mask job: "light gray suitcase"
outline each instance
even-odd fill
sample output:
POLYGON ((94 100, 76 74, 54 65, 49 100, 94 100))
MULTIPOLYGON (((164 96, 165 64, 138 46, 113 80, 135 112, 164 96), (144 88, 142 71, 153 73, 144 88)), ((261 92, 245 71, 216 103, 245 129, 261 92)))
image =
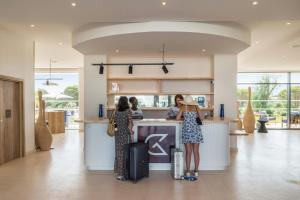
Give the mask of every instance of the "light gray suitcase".
POLYGON ((179 180, 183 179, 184 175, 184 155, 182 150, 173 148, 172 150, 171 148, 171 167, 172 177, 177 180, 179 180))

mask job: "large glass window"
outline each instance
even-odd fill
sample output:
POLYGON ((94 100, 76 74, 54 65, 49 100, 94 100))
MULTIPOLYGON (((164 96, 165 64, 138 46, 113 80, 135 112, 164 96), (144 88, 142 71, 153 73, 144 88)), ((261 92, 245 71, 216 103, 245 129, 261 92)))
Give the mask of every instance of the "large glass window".
POLYGON ((238 96, 239 108, 242 118, 245 111, 247 103, 248 93, 247 87, 252 87, 252 103, 254 112, 257 120, 260 118, 266 118, 270 121, 266 124, 270 128, 300 128, 300 73, 292 72, 288 72, 284 73, 239 73, 237 83, 238 81, 238 96))
POLYGON ((291 87, 290 91, 291 95, 291 105, 290 120, 290 124, 291 128, 300 128, 300 73, 291 73, 291 87))
POLYGON ((287 93, 289 84, 288 83, 288 73, 238 73, 238 95, 239 109, 242 118, 246 109, 248 97, 248 87, 251 87, 252 91, 252 104, 256 120, 263 118, 268 119, 267 128, 288 128, 288 95, 287 93))
POLYGON ((78 91, 79 79, 79 73, 51 73, 51 80, 49 80, 49 73, 35 73, 35 88, 36 104, 35 108, 36 112, 36 118, 38 114, 38 94, 37 96, 38 91, 42 91, 43 95, 43 99, 45 100, 46 106, 46 112, 59 111, 65 111, 65 124, 67 129, 78 129, 78 123, 75 123, 74 120, 79 118, 79 101, 78 99, 79 95, 78 91))

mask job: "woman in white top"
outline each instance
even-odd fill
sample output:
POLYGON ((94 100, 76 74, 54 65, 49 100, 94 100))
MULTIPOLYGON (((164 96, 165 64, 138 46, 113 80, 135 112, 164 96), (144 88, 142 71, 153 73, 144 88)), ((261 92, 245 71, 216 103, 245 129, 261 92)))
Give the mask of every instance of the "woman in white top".
POLYGON ((129 100, 130 104, 131 102, 131 106, 132 118, 135 119, 143 119, 143 113, 141 109, 139 108, 138 107, 138 101, 136 97, 130 97, 129 100))
POLYGON ((181 103, 184 99, 182 95, 181 94, 177 94, 174 99, 175 103, 175 105, 169 108, 167 115, 167 119, 176 119, 177 114, 179 111, 182 105, 182 103, 181 103))

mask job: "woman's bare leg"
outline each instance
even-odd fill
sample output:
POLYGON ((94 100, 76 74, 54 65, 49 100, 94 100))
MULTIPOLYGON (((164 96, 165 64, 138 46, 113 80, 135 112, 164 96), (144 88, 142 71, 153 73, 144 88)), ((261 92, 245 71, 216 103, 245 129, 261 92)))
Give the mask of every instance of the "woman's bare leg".
POLYGON ((191 155, 192 153, 192 144, 188 143, 186 144, 185 145, 185 153, 186 167, 187 171, 190 171, 191 155))
POLYGON ((195 171, 198 171, 199 167, 200 158, 199 151, 199 144, 192 144, 192 149, 194 157, 195 169, 195 171))

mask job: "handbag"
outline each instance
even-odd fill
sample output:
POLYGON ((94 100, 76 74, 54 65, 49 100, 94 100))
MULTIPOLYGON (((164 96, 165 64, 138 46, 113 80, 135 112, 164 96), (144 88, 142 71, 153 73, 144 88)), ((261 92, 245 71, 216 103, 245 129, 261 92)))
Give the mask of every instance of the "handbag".
POLYGON ((114 110, 109 119, 109 121, 107 130, 107 134, 111 137, 115 136, 115 112, 114 110))
POLYGON ((197 124, 199 125, 203 125, 201 118, 198 116, 196 119, 197 124))

